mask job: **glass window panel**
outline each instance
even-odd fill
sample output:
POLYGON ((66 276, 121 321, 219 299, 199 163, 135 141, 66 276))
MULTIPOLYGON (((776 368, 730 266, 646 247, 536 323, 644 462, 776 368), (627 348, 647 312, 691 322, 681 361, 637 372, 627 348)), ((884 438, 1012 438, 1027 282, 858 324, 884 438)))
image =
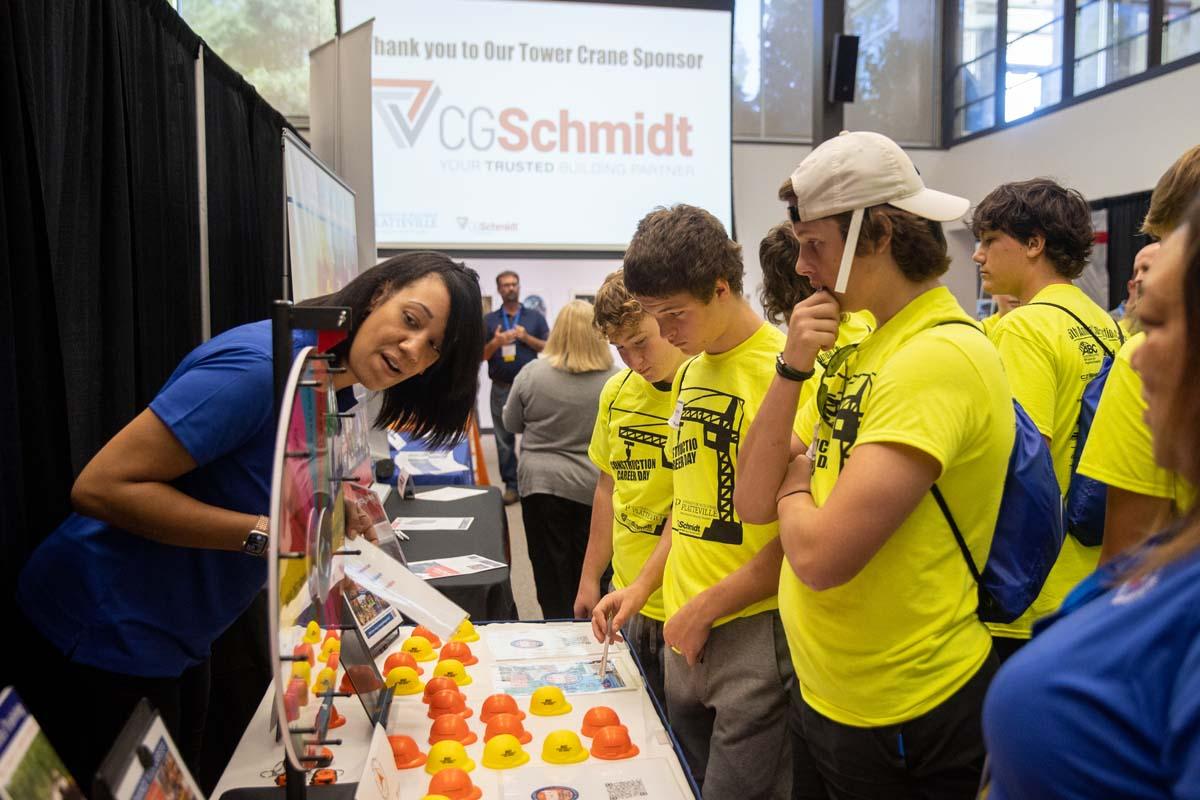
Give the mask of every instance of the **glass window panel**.
POLYGON ((1063 37, 1063 0, 1010 0, 1007 13, 1005 93, 1005 120, 1010 121, 1024 117, 1043 107, 1057 103, 1061 98, 1061 72, 1063 37))
POLYGON ((328 0, 177 0, 177 9, 189 26, 208 43, 213 50, 243 76, 276 109, 288 116, 305 116, 309 113, 308 90, 309 77, 308 51, 335 35, 334 4, 328 0))
POLYGON ((959 0, 959 22, 960 28, 956 42, 956 63, 961 64, 971 62, 984 55, 995 51, 996 47, 997 8, 996 0, 959 0))
POLYGON ((1147 0, 1139 2, 1117 2, 1113 0, 1090 0, 1079 4, 1076 14, 1076 28, 1074 92, 1078 95, 1099 88, 1122 78, 1144 71, 1147 66, 1149 13, 1147 0))
POLYGON ((955 137, 961 137, 975 132, 993 127, 995 123, 995 110, 994 99, 990 97, 978 101, 956 111, 955 116, 954 133, 955 137))
POLYGON ((1164 27, 1162 61, 1167 63, 1200 51, 1200 0, 1164 0, 1163 23, 1164 27))
POLYGON ((734 31, 734 73, 733 128, 735 136, 745 138, 787 139, 805 141, 811 140, 813 79, 812 72, 812 0, 740 0, 735 6, 734 31))
POLYGON ((958 107, 966 105, 984 97, 994 96, 995 82, 996 54, 993 52, 959 68, 955 83, 954 106, 958 107))
POLYGON ((844 107, 845 124, 848 129, 879 131, 904 144, 934 144, 934 88, 936 84, 936 30, 939 24, 937 0, 846 0, 844 31, 860 36, 855 102, 844 107))

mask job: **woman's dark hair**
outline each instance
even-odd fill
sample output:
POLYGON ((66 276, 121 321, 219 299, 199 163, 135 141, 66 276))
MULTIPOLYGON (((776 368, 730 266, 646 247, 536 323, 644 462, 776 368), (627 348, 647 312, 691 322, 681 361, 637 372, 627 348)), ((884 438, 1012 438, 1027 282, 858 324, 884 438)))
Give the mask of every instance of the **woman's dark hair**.
POLYGON ((474 271, 442 254, 434 251, 418 251, 397 255, 370 268, 336 292, 299 303, 305 306, 345 306, 353 309, 349 337, 331 350, 344 363, 360 326, 373 309, 404 287, 428 275, 438 275, 450 295, 450 309, 439 359, 422 374, 414 376, 382 392, 382 405, 374 424, 376 428, 395 428, 424 439, 435 448, 455 442, 462 434, 475 407, 484 340, 483 312, 478 277, 474 271))

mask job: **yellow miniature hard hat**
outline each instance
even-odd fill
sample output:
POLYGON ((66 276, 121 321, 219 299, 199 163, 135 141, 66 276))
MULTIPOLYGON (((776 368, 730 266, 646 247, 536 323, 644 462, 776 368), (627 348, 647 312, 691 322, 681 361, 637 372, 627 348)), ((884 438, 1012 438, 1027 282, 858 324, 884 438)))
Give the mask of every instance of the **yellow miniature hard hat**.
POLYGON ((542 716, 555 716, 567 713, 572 710, 572 706, 566 701, 561 688, 554 686, 542 686, 535 690, 530 700, 530 712, 535 715, 542 716))
POLYGON ((423 637, 417 636, 407 638, 401 646, 402 651, 410 654, 419 662, 423 662, 435 660, 437 656, 432 647, 431 643, 423 637))
POLYGON ((523 749, 518 739, 510 734, 500 734, 489 740, 484 748, 483 761, 484 766, 493 769, 508 769, 520 766, 528 762, 530 757, 523 749))
POLYGON ((423 692, 424 686, 415 670, 406 666, 400 666, 389 671, 385 679, 386 685, 392 689, 396 696, 416 694, 423 692))
POLYGON ((578 763, 588 758, 588 751, 584 748, 578 735, 570 730, 557 730, 548 734, 543 744, 542 757, 545 762, 553 764, 569 764, 578 763))
POLYGON ((453 679, 458 686, 463 686, 474 682, 461 662, 455 659, 446 659, 438 663, 434 670, 434 677, 449 677, 453 679))
POLYGON ((475 768, 475 764, 469 757, 464 747, 460 742, 452 740, 445 740, 432 745, 428 753, 425 769, 428 774, 435 774, 443 769, 455 768, 470 772, 475 768))
POLYGON ((321 629, 319 625, 316 621, 311 621, 306 625, 305 634, 303 638, 303 643, 314 644, 321 642, 321 629))
POLYGON ((335 671, 327 667, 320 670, 313 684, 312 691, 315 693, 320 693, 332 691, 335 678, 335 671))
POLYGON ((311 677, 311 667, 308 661, 292 661, 291 677, 301 677, 307 684, 311 677))
POLYGON ((469 618, 465 618, 459 626, 452 637, 452 641, 463 642, 467 643, 476 641, 480 638, 469 618))
POLYGON ((332 653, 340 653, 341 647, 341 641, 337 639, 326 639, 321 649, 319 659, 326 662, 332 653))

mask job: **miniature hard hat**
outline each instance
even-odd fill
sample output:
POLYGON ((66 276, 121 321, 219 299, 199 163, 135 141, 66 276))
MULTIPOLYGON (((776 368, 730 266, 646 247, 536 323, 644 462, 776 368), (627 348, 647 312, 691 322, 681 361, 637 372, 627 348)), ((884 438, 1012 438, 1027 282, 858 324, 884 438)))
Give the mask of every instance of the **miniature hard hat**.
POLYGON ((530 712, 539 716, 556 716, 570 712, 573 707, 566 701, 561 688, 554 686, 542 686, 535 690, 530 700, 530 712))
POLYGON ((353 694, 374 692, 384 685, 373 664, 357 664, 348 666, 339 687, 339 691, 353 694))
POLYGON ((516 737, 523 744, 528 744, 532 739, 532 734, 525 730, 520 718, 511 714, 497 714, 492 716, 485 729, 484 738, 485 743, 489 741, 496 736, 504 734, 509 734, 516 737))
POLYGON ((335 678, 335 671, 328 667, 321 669, 313 683, 312 689, 314 693, 320 693, 332 691, 335 678))
POLYGON ((569 764, 578 763, 588 758, 588 753, 577 734, 570 730, 557 730, 548 734, 543 744, 542 757, 545 762, 553 764, 569 764))
MULTIPOLYGON (((420 799, 423 800, 451 800, 446 795, 438 794, 427 794, 420 799)), ((444 770, 441 774, 448 772, 448 770, 444 770)))
POLYGON ((498 714, 511 714, 516 716, 520 719, 524 719, 525 713, 520 711, 515 698, 507 694, 495 694, 486 698, 481 709, 480 720, 486 725, 492 717, 498 714))
POLYGON ((445 660, 452 659, 460 661, 463 665, 468 666, 473 665, 478 663, 478 658, 474 656, 467 644, 462 642, 452 641, 445 644, 442 648, 439 657, 440 660, 445 660))
POLYGON ((325 634, 324 638, 323 645, 330 640, 337 640, 340 642, 341 635, 339 631, 333 629, 329 629, 325 634))
POLYGON ((415 670, 409 667, 397 667, 390 671, 386 678, 386 685, 392 688, 395 695, 400 696, 421 693, 425 686, 420 680, 415 670))
POLYGON ((404 651, 398 651, 389 655, 385 661, 383 671, 385 675, 393 669, 402 666, 407 666, 413 668, 419 675, 423 675, 424 671, 412 654, 404 651))
POLYGON ((461 715, 451 713, 441 715, 434 720, 430 730, 429 743, 432 745, 442 741, 450 740, 457 741, 464 745, 469 745, 477 742, 477 736, 469 729, 465 720, 461 715))
POLYGON ((453 678, 458 686, 468 685, 474 681, 466 670, 463 664, 455 659, 447 659, 439 662, 434 670, 434 675, 438 677, 449 677, 453 678))
POLYGON ((592 738, 598 730, 604 727, 621 724, 618 716, 613 709, 605 706, 597 706, 588 710, 585 714, 583 720, 582 733, 584 737, 592 738))
POLYGON ((626 726, 621 725, 603 727, 594 735, 591 754, 598 758, 608 760, 616 760, 633 757, 639 753, 639 749, 632 743, 626 726))
POLYGON ((417 636, 407 638, 403 643, 401 647, 402 651, 408 653, 414 657, 416 661, 421 662, 432 661, 436 659, 436 656, 429 641, 423 637, 417 636))
POLYGON ((452 641, 469 642, 479 641, 479 636, 469 618, 465 618, 459 626, 452 637, 452 641))
POLYGON ((428 717, 434 719, 447 714, 458 715, 465 719, 470 717, 473 712, 465 706, 465 696, 457 690, 443 690, 435 693, 430 699, 428 717))
POLYGON ((340 665, 340 651, 334 651, 330 652, 325 662, 327 667, 334 670, 336 672, 340 665))
POLYGON ((300 677, 307 684, 311 677, 311 667, 309 661, 292 661, 291 677, 300 677))
POLYGON ((449 768, 439 771, 430 781, 429 790, 432 797, 442 796, 449 800, 479 800, 482 795, 482 790, 471 782, 470 776, 462 769, 449 768))
POLYGON ((458 692, 458 684, 450 676, 438 676, 430 679, 426 684, 423 699, 424 703, 429 704, 434 694, 440 691, 448 690, 458 692))
POLYGON ((442 646, 440 638, 425 626, 422 625, 415 628, 410 635, 410 637, 421 637, 426 639, 433 648, 438 648, 442 646))
POLYGON ((426 763, 426 755, 420 752, 417 744, 412 737, 405 735, 389 735, 388 740, 391 747, 397 769, 408 769, 417 767, 426 763))
POLYGON ((293 651, 293 655, 298 658, 303 658, 305 662, 311 666, 315 663, 315 658, 312 645, 303 642, 295 646, 293 651))
POLYGON ((523 749, 521 744, 517 738, 510 734, 501 734, 490 739, 484 747, 483 762, 484 766, 493 769, 508 769, 520 766, 529 761, 529 755, 523 749))
POLYGON ((330 709, 329 721, 327 727, 328 730, 332 730, 341 727, 347 722, 346 718, 338 712, 335 705, 331 704, 330 709))
POLYGON ((443 769, 455 768, 469 772, 475 768, 475 764, 469 757, 463 745, 456 741, 448 740, 432 745, 425 766, 426 773, 435 774, 443 769))
POLYGON ((314 644, 321 642, 321 629, 319 625, 316 621, 310 621, 306 626, 303 643, 314 644))

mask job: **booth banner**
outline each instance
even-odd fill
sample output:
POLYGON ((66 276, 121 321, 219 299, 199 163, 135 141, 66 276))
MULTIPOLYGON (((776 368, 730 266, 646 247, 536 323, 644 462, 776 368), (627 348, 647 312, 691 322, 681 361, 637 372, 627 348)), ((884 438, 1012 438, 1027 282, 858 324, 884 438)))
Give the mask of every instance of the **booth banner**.
POLYGON ((348 284, 359 272, 355 215, 355 197, 353 192, 330 172, 297 138, 285 131, 283 146, 292 299, 297 302, 333 292, 348 284))
POLYGON ((640 218, 655 207, 684 202, 706 208, 728 227, 731 222, 730 60, 732 15, 730 11, 613 4, 447 0, 434 5, 420 0, 344 0, 344 27, 375 16, 372 58, 372 115, 376 227, 378 246, 447 245, 484 248, 624 249, 640 218))

